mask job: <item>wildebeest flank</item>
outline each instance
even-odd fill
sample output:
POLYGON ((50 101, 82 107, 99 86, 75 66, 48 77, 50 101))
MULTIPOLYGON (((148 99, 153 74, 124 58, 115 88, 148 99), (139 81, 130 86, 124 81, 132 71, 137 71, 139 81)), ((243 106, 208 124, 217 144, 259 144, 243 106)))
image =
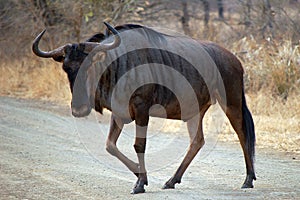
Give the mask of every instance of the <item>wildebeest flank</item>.
POLYGON ((37 47, 44 32, 37 36, 33 44, 33 52, 40 57, 53 58, 57 61, 63 62, 63 68, 68 75, 72 94, 72 114, 77 117, 87 116, 93 108, 101 114, 103 107, 112 111, 110 130, 106 144, 107 151, 118 158, 122 162, 136 175, 138 179, 131 193, 141 193, 145 191, 144 186, 148 184, 144 156, 146 145, 146 133, 150 115, 172 119, 179 119, 187 121, 187 126, 190 137, 190 147, 183 161, 176 172, 165 184, 163 188, 174 188, 176 183, 180 183, 184 173, 190 163, 204 144, 204 140, 202 128, 202 120, 207 109, 213 104, 218 101, 229 119, 239 138, 244 154, 247 173, 243 188, 251 188, 255 179, 254 166, 253 162, 254 156, 255 136, 253 120, 246 104, 243 83, 243 70, 241 64, 235 56, 227 50, 214 43, 198 41, 187 37, 164 34, 140 25, 123 25, 114 28, 105 22, 109 31, 113 33, 97 34, 84 43, 74 44, 67 44, 49 52, 42 51, 37 47), (133 162, 118 150, 116 143, 121 132, 124 124, 134 120, 136 125, 136 138, 134 147, 138 157, 138 163, 133 162), (159 109, 148 113, 155 104, 160 104, 159 109))

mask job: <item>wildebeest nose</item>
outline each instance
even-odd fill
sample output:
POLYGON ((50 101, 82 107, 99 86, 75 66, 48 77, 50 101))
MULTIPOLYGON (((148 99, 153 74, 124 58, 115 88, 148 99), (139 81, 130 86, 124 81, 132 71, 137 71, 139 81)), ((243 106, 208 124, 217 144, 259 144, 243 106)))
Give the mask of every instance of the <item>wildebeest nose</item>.
POLYGON ((83 106, 76 107, 72 106, 72 115, 75 117, 84 117, 90 114, 91 110, 90 106, 86 105, 81 105, 83 106))

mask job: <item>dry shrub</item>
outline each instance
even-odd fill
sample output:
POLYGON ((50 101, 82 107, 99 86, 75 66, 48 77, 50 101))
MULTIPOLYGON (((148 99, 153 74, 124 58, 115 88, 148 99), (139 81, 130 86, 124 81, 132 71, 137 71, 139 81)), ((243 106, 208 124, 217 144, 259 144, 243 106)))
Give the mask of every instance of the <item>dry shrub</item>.
POLYGON ((287 99, 290 93, 298 93, 300 84, 300 70, 299 65, 300 57, 299 46, 295 46, 288 40, 284 40, 280 42, 263 40, 262 41, 258 41, 250 37, 246 37, 233 44, 232 48, 240 59, 241 60, 246 71, 246 89, 252 92, 261 91, 259 90, 265 91, 269 90, 268 94, 282 97, 283 99, 287 99), (243 52, 242 54, 238 52, 243 52))
POLYGON ((1 75, 0 82, 1 86, 0 95, 12 96, 22 98, 36 98, 50 101, 54 101, 62 103, 67 103, 70 99, 70 92, 69 85, 66 74, 63 71, 59 65, 55 63, 51 60, 46 60, 42 59, 38 61, 34 59, 30 61, 28 60, 10 62, 10 63, 0 66, 0 71, 1 75))

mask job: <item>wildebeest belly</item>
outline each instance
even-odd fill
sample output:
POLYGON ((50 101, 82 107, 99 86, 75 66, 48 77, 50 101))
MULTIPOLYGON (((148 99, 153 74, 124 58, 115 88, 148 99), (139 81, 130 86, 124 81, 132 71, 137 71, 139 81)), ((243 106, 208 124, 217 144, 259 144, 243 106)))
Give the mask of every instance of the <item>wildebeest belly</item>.
MULTIPOLYGON (((179 92, 176 90, 173 91, 168 87, 157 84, 149 84, 141 87, 135 91, 131 97, 129 105, 144 108, 141 110, 150 116, 171 119, 186 120, 190 119, 199 113, 199 109, 205 104, 207 104, 210 100, 206 86, 200 90, 200 88, 189 88, 192 90, 183 90, 179 92)), ((131 113, 131 117, 134 118, 134 113, 131 113)))

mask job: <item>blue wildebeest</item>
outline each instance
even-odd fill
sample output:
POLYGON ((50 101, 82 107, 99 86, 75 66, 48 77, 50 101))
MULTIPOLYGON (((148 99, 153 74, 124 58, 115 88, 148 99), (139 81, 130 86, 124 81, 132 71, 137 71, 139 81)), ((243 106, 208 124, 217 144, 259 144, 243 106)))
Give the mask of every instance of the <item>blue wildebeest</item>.
POLYGON ((175 188, 175 184, 181 182, 181 178, 194 157, 204 144, 204 140, 202 128, 202 120, 207 109, 218 101, 231 123, 238 136, 244 154, 247 175, 242 188, 253 188, 253 182, 256 178, 254 170, 255 135, 253 120, 251 114, 246 105, 243 82, 243 68, 238 59, 229 51, 214 43, 199 41, 183 36, 170 35, 141 25, 128 24, 114 27, 106 23, 107 29, 105 34, 100 33, 93 36, 85 42, 77 44, 67 44, 49 52, 41 51, 38 46, 45 31, 41 32, 35 39, 32 48, 34 53, 39 57, 50 58, 63 63, 63 69, 67 73, 72 94, 72 100, 71 104, 72 114, 76 117, 88 116, 92 108, 101 113, 104 108, 112 111, 109 134, 106 143, 106 148, 109 153, 116 157, 122 162, 136 175, 138 179, 131 193, 141 193, 145 192, 144 185, 148 184, 147 175, 144 160, 147 127, 149 120, 149 116, 162 117, 187 121, 187 125, 190 138, 190 145, 188 151, 176 172, 164 185, 163 189, 175 188), (133 162, 117 149, 116 144, 124 124, 135 120, 136 128, 136 135, 134 147, 138 158, 138 163, 133 162), (149 110, 156 104, 162 105, 155 109, 149 110))

